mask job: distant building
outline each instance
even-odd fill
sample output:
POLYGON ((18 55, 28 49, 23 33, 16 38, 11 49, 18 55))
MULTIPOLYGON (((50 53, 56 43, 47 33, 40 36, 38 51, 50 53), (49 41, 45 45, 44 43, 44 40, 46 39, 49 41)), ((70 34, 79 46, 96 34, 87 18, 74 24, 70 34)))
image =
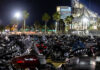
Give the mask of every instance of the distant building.
POLYGON ((57 27, 57 29, 60 33, 64 33, 66 31, 64 30, 68 31, 65 29, 67 25, 66 25, 64 21, 67 16, 71 16, 72 14, 72 8, 68 6, 57 6, 56 11, 57 9, 57 11, 60 15, 60 19, 59 24, 58 22, 55 26, 57 27))
POLYGON ((96 25, 97 22, 98 14, 90 10, 83 4, 78 0, 72 0, 72 14, 74 18, 72 24, 72 28, 76 30, 89 30, 90 27, 93 26, 93 29, 97 29, 97 23, 96 25))
POLYGON ((71 7, 67 6, 57 6, 57 12, 59 12, 61 16, 61 19, 65 19, 66 17, 71 15, 72 10, 71 7))

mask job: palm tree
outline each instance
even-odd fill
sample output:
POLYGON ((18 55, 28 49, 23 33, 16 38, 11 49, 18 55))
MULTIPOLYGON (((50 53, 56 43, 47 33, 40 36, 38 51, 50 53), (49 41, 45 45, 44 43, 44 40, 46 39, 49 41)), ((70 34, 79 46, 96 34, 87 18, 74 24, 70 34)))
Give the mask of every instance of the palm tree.
POLYGON ((51 30, 54 30, 55 28, 55 26, 52 22, 49 26, 50 31, 51 30))
POLYGON ((61 33, 65 33, 65 24, 62 18, 61 20, 60 18, 59 23, 59 32, 61 33))
POLYGON ((52 17, 54 18, 52 19, 56 21, 56 25, 55 28, 57 34, 58 31, 58 27, 57 27, 59 23, 60 18, 60 14, 57 12, 55 13, 54 13, 52 17))
POLYGON ((26 11, 23 12, 24 24, 24 32, 25 30, 26 20, 29 16, 29 13, 26 11))
POLYGON ((40 22, 38 20, 34 22, 34 25, 35 31, 38 30, 42 29, 41 28, 40 22))
POLYGON ((45 34, 46 32, 47 28, 46 30, 47 26, 47 22, 52 18, 47 14, 49 13, 44 13, 42 17, 42 19, 45 23, 45 34))
POLYGON ((72 28, 72 24, 73 16, 68 16, 65 18, 65 22, 69 25, 71 24, 71 30, 72 28))

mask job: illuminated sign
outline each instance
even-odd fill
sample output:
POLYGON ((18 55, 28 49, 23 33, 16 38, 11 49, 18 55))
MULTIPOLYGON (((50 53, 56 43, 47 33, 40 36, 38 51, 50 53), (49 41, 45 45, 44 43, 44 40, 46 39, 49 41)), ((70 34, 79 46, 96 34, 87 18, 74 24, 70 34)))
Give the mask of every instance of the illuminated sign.
POLYGON ((65 19, 67 16, 71 16, 71 11, 72 11, 71 7, 65 6, 59 6, 58 5, 57 10, 60 14, 61 15, 61 19, 65 19))

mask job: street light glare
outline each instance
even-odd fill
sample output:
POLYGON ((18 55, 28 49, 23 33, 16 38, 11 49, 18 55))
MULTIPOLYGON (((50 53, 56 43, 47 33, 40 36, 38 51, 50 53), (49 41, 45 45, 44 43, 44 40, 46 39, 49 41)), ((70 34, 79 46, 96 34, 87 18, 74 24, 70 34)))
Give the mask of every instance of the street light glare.
POLYGON ((21 13, 20 12, 16 12, 18 13, 15 13, 15 18, 20 18, 21 17, 21 13))

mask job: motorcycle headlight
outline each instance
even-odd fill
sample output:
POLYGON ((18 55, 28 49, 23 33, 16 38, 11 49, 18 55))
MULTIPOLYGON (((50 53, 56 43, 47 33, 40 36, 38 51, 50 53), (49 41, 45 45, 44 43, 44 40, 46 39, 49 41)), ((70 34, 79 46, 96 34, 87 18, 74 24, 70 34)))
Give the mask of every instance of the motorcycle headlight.
POLYGON ((85 65, 87 63, 83 62, 80 62, 80 65, 85 65))
POLYGON ((96 61, 99 62, 100 62, 100 57, 96 57, 96 61))
POLYGON ((70 61, 67 57, 65 60, 65 62, 69 62, 70 61))
POLYGON ((95 66, 96 64, 96 62, 94 61, 90 61, 90 64, 95 66))
POLYGON ((36 61, 38 59, 28 58, 23 59, 26 61, 36 61))

